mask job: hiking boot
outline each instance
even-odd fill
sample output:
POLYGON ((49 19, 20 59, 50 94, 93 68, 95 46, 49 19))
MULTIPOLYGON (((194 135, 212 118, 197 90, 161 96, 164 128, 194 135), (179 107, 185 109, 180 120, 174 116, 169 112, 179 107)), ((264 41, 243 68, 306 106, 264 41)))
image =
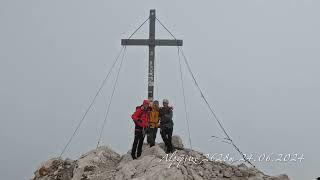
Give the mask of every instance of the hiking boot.
POLYGON ((133 154, 131 154, 133 160, 137 159, 137 157, 133 154))

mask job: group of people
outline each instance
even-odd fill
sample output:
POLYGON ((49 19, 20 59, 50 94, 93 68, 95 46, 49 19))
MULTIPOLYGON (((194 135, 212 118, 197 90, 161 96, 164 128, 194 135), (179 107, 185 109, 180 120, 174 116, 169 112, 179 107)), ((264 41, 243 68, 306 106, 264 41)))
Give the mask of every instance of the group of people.
POLYGON ((160 133, 166 147, 166 153, 172 153, 174 150, 174 148, 171 141, 172 137, 173 127, 174 124, 172 119, 173 115, 173 108, 169 104, 169 100, 165 99, 162 101, 163 105, 161 108, 158 101, 149 102, 149 100, 144 100, 142 105, 136 107, 135 111, 131 117, 135 124, 134 141, 132 146, 131 155, 133 159, 140 157, 142 152, 142 147, 144 140, 146 134, 147 136, 147 141, 150 146, 151 147, 155 145, 155 141, 158 130, 160 127, 160 133))

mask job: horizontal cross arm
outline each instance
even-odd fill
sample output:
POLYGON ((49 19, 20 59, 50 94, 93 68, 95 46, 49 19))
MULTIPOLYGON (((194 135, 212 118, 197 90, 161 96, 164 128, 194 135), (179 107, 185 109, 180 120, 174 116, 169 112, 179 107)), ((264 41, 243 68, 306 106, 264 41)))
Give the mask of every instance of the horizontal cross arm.
POLYGON ((155 41, 155 45, 158 46, 182 46, 183 44, 183 40, 174 40, 162 39, 158 39, 156 40, 155 41))
POLYGON ((148 39, 122 39, 121 41, 121 45, 146 45, 146 46, 150 44, 148 39))
POLYGON ((179 40, 161 39, 156 39, 155 41, 151 41, 148 39, 122 39, 121 41, 121 45, 136 45, 153 46, 182 46, 183 44, 183 40, 179 40))

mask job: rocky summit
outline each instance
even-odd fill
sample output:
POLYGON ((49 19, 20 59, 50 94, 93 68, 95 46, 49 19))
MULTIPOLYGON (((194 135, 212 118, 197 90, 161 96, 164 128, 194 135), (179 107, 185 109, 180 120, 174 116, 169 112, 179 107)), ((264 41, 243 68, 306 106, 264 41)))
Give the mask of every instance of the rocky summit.
POLYGON ((135 160, 131 159, 130 151, 126 154, 122 155, 118 154, 109 147, 103 146, 93 150, 83 155, 77 160, 53 158, 43 163, 35 172, 32 180, 125 180, 129 179, 138 180, 221 180, 289 180, 288 176, 284 174, 273 176, 267 175, 257 169, 252 167, 248 167, 244 164, 232 165, 222 161, 212 161, 205 155, 197 151, 184 148, 181 138, 178 136, 173 136, 172 142, 176 150, 174 153, 166 154, 164 150, 164 146, 161 142, 150 148, 147 144, 144 143, 142 156, 135 160))

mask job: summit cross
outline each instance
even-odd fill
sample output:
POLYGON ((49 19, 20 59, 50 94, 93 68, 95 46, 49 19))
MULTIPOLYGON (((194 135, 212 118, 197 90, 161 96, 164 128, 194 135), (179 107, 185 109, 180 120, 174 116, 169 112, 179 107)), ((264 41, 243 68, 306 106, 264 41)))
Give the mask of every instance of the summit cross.
POLYGON ((182 40, 172 39, 156 39, 155 36, 155 31, 156 11, 153 9, 150 10, 149 23, 149 39, 122 39, 121 41, 121 45, 127 46, 131 45, 142 46, 149 46, 149 60, 148 81, 148 99, 153 102, 154 94, 154 78, 155 74, 154 73, 155 65, 154 60, 155 62, 155 46, 180 46, 184 45, 182 40))

